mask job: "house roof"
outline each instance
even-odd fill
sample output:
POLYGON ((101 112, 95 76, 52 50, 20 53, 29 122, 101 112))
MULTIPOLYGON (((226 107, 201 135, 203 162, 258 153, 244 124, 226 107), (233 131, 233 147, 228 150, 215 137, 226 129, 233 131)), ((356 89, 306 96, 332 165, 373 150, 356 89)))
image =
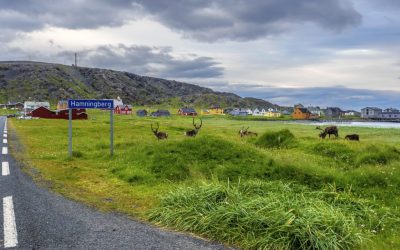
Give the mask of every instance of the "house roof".
POLYGON ((298 106, 297 110, 298 109, 303 113, 310 113, 310 111, 306 108, 299 108, 298 106))
POLYGON ((24 104, 21 102, 9 101, 7 104, 7 105, 11 105, 24 104))
POLYGON ((181 112, 186 113, 196 113, 196 110, 193 108, 181 108, 181 110, 180 108, 181 112))
POLYGON ((220 109, 221 108, 220 105, 214 105, 209 108, 211 109, 220 109))
POLYGON ((155 112, 166 113, 171 113, 167 110, 158 110, 155 112))
POLYGON ((381 108, 373 107, 366 107, 361 110, 363 110, 367 109, 378 110, 378 111, 383 110, 381 108))
POLYGON ((33 112, 37 110, 42 110, 43 109, 51 112, 55 112, 46 107, 42 106, 41 106, 37 108, 36 108, 33 110, 31 111, 33 112))
POLYGON ((336 107, 327 107, 326 111, 331 110, 329 111, 336 112, 343 112, 340 108, 336 107))
POLYGON ((170 115, 170 112, 167 110, 158 110, 154 112, 152 112, 152 115, 170 115))
POLYGON ((306 108, 310 111, 322 111, 320 107, 316 106, 318 107, 313 107, 311 106, 306 108))
POLYGON ((126 106, 131 109, 132 107, 132 105, 126 105, 128 104, 124 105, 117 105, 116 107, 123 108, 127 107, 126 106))
POLYGON ((398 109, 394 108, 388 108, 384 110, 385 113, 394 112, 394 113, 398 113, 400 111, 398 109))
POLYGON ((25 103, 24 101, 24 106, 36 106, 40 107, 41 106, 49 107, 50 106, 49 102, 40 102, 26 101, 25 103))

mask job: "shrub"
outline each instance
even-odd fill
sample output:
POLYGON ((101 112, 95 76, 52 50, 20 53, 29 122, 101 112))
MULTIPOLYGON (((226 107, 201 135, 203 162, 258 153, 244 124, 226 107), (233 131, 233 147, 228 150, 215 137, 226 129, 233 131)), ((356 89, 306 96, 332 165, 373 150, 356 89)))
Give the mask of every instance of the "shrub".
POLYGON ((295 137, 288 129, 284 129, 277 132, 267 132, 260 136, 260 137, 255 143, 257 146, 265 148, 286 148, 293 147, 295 144, 295 137))

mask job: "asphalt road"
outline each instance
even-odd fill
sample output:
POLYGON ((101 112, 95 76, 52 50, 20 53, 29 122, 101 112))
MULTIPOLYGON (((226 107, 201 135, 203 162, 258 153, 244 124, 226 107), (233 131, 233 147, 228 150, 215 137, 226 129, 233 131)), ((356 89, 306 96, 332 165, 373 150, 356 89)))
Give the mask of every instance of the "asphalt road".
POLYGON ((0 117, 0 144, 1 152, 0 159, 1 163, 0 188, 0 248, 13 249, 226 249, 221 245, 208 242, 182 234, 161 230, 143 223, 131 220, 123 216, 95 211, 81 204, 64 198, 36 185, 29 176, 21 172, 19 163, 15 161, 8 151, 8 141, 10 133, 5 126, 6 117, 0 117))

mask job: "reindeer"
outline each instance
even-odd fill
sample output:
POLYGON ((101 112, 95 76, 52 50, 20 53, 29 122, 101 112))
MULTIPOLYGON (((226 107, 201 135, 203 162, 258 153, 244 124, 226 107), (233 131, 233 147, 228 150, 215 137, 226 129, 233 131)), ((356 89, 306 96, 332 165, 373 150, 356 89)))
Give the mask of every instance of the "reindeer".
POLYGON ((255 132, 248 131, 249 127, 248 126, 245 130, 244 127, 242 127, 240 131, 239 129, 239 134, 241 137, 248 136, 257 136, 259 135, 255 132))
POLYGON ((201 121, 200 125, 196 125, 194 120, 194 116, 193 119, 193 125, 195 129, 191 130, 185 132, 184 135, 191 137, 195 137, 198 133, 200 129, 202 126, 202 120, 200 117, 200 123, 201 121))
POLYGON ((345 138, 346 140, 350 140, 359 141, 359 135, 357 134, 349 134, 351 135, 346 135, 345 138))
POLYGON ((165 132, 160 132, 158 131, 159 127, 159 123, 157 123, 157 128, 155 129, 153 129, 152 123, 151 125, 151 129, 154 134, 157 138, 158 140, 162 139, 166 139, 168 138, 168 134, 165 132))
POLYGON ((338 138, 339 134, 338 136, 338 128, 335 126, 325 127, 327 128, 323 129, 318 126, 317 125, 316 129, 323 130, 323 132, 319 134, 319 137, 323 139, 325 139, 326 135, 329 135, 329 139, 331 135, 335 135, 335 138, 338 138))

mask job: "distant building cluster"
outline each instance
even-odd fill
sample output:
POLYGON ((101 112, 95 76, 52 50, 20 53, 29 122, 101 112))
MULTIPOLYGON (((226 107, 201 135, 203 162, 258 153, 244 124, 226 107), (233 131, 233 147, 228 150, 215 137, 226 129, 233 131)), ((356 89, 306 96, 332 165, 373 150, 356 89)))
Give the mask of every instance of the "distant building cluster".
POLYGON ((371 119, 393 120, 397 120, 400 119, 400 112, 398 109, 392 108, 383 109, 375 107, 366 107, 361 110, 361 116, 362 118, 371 119))
POLYGON ((20 102, 8 102, 5 104, 0 104, 0 109, 7 109, 18 110, 22 110, 24 106, 24 104, 20 102))
MULTIPOLYGON (((343 110, 338 107, 333 107, 321 108, 317 106, 311 106, 305 107, 301 104, 298 104, 293 107, 280 107, 280 109, 256 107, 257 108, 223 108, 218 105, 214 105, 206 109, 201 109, 201 115, 227 115, 245 117, 249 116, 275 118, 279 118, 285 115, 289 116, 293 119, 303 120, 314 119, 343 119, 356 118, 382 120, 400 120, 400 109, 392 108, 383 109, 375 107, 365 107, 360 112, 353 110, 343 110)), ((61 100, 57 103, 56 110, 51 110, 49 101, 36 101, 16 102, 10 101, 5 104, 0 104, 0 109, 7 109, 18 110, 24 116, 53 119, 69 119, 68 104, 68 100, 61 100)), ((113 113, 117 115, 133 115, 133 110, 132 105, 124 104, 121 98, 113 99, 114 105, 113 113)), ((170 111, 163 109, 159 109, 151 112, 144 109, 136 110, 136 115, 140 117, 150 116, 151 117, 167 117, 171 115, 170 111)), ((177 110, 177 115, 184 116, 196 116, 199 114, 193 107, 182 107, 177 110)), ((72 119, 87 119, 88 117, 85 109, 73 109, 72 114, 72 119)))
POLYGON ((327 119, 343 119, 351 117, 360 117, 361 113, 357 111, 353 110, 348 110, 344 111, 338 107, 328 107, 324 109, 321 108, 317 106, 313 106, 305 107, 300 104, 298 104, 294 106, 294 110, 292 114, 292 118, 295 119, 318 119, 322 117, 326 118, 327 119))
POLYGON ((203 109, 201 113, 203 115, 220 115, 224 114, 224 109, 222 108, 218 105, 215 105, 207 109, 203 109))
POLYGON ((235 108, 233 109, 228 111, 227 113, 234 116, 260 116, 274 118, 278 118, 282 116, 282 113, 279 111, 275 109, 271 108, 261 108, 247 109, 235 108))

